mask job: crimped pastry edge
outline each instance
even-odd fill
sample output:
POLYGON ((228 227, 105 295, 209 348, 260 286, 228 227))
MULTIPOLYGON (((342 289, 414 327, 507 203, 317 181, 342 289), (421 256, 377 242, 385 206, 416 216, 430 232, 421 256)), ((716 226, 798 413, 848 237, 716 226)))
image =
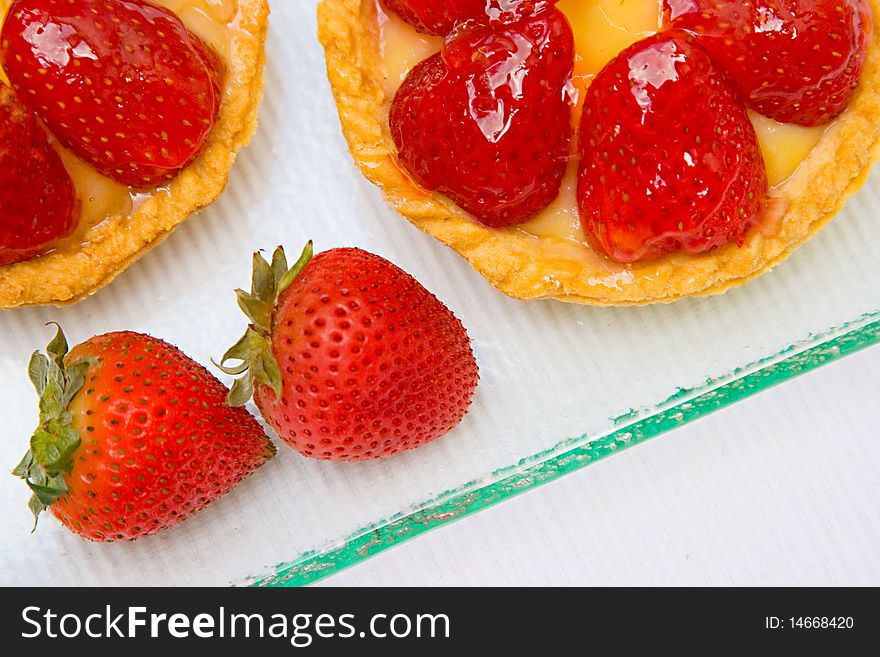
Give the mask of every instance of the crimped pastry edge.
MULTIPOLYGON (((387 126, 387 103, 383 87, 373 0, 322 0, 318 8, 318 36, 325 50, 328 77, 338 110, 342 129, 355 163, 369 180, 379 187, 389 204, 414 225, 460 253, 495 287, 515 299, 555 299, 567 302, 605 306, 675 302, 683 297, 719 294, 744 283, 776 266, 829 222, 864 183, 873 164, 880 159, 880 38, 870 46, 860 88, 846 112, 829 127, 818 144, 792 177, 777 192, 788 206, 777 232, 770 237, 752 229, 742 247, 734 244, 697 256, 679 253, 625 267, 594 254, 584 254, 585 247, 560 238, 531 236, 515 228, 493 229, 482 226, 444 196, 427 192, 414 183, 396 163, 396 151, 387 126)), ((869 0, 876 17, 880 15, 880 0, 869 0)))
POLYGON ((201 155, 167 186, 167 192, 157 192, 131 214, 109 218, 89 230, 81 248, 54 252, 32 259, 0 267, 0 308, 43 304, 64 305, 74 303, 96 292, 156 245, 189 216, 214 202, 224 190, 238 150, 246 145, 256 130, 258 109, 263 91, 264 45, 268 28, 269 0, 238 0, 236 15, 231 26, 231 38, 224 99, 218 120, 201 155))

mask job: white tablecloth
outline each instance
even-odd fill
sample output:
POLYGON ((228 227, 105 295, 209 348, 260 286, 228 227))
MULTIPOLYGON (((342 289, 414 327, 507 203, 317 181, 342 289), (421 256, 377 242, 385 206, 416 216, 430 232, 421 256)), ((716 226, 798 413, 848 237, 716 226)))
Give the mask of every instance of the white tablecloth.
POLYGON ((329 585, 880 585, 880 347, 874 347, 762 394, 505 503, 416 539, 323 582, 329 585))

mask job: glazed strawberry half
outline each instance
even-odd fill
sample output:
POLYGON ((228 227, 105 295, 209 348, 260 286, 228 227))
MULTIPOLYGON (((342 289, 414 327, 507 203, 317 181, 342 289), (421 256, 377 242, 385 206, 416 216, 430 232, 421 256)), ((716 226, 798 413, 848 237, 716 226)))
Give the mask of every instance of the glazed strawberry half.
POLYGON ((768 189, 763 157, 746 110, 727 80, 687 32, 673 30, 642 40, 621 53, 601 71, 587 90, 579 132, 578 204, 582 223, 592 247, 618 261, 631 262, 654 258, 670 252, 701 253, 741 238, 761 215, 768 189))
POLYGON ((553 7, 512 24, 473 21, 463 24, 447 38, 441 52, 413 67, 394 97, 390 111, 390 128, 401 165, 424 189, 441 192, 487 226, 503 226, 523 222, 547 206, 557 196, 567 164, 571 131, 571 104, 568 91, 574 58, 574 43, 571 29, 563 14, 553 7))
POLYGON ((478 371, 466 331, 454 314, 410 275, 383 258, 356 248, 333 249, 313 256, 310 242, 297 262, 289 268, 282 248, 275 250, 270 264, 256 252, 251 293, 237 290, 239 304, 252 322, 242 338, 224 355, 220 366, 227 374, 240 375, 230 391, 230 404, 242 405, 252 396, 263 416, 285 442, 307 457, 330 460, 355 461, 387 456, 431 442, 457 426, 467 411, 477 384, 478 371), (226 366, 229 361, 241 361, 240 365, 226 366))
POLYGON ((778 121, 812 126, 827 123, 846 109, 858 85, 873 31, 872 12, 867 0, 750 0, 746 2, 731 2, 727 0, 664 0, 664 17, 670 25, 693 32, 718 66, 730 76, 740 96, 749 107, 778 121))
POLYGON ((0 63, 21 99, 37 112, 59 141, 99 171, 125 185, 136 188, 153 187, 171 179, 200 153, 220 111, 223 64, 215 52, 187 29, 176 15, 142 0, 15 0, 10 7, 0 35, 0 63))
POLYGON ((33 494, 28 505, 36 518, 47 507, 70 531, 95 542, 136 539, 178 524, 233 488, 239 481, 273 456, 274 448, 255 419, 243 409, 226 406, 227 389, 203 367, 163 340, 132 332, 116 332, 94 337, 70 350, 60 328, 44 354, 34 353, 27 371, 40 397, 40 424, 31 438, 29 451, 13 473, 26 481, 33 494))
POLYGON ((540 10, 548 5, 555 4, 556 0, 381 0, 385 6, 419 31, 425 33, 444 36, 450 33, 456 24, 471 19, 489 19, 508 22, 514 21, 540 10))
POLYGON ((0 81, 0 265, 9 264, 41 254, 55 240, 68 236, 76 227, 78 208, 73 183, 58 154, 50 144, 48 135, 34 113, 21 103, 10 88, 0 81))

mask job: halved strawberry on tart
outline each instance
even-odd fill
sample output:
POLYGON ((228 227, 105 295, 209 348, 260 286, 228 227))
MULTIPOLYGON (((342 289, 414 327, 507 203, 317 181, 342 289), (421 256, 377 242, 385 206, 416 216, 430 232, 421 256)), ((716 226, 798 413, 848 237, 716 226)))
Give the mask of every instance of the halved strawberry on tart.
POLYGON ((0 0, 0 307, 74 302, 96 291, 161 240, 189 215, 213 202, 223 190, 237 152, 253 135, 263 84, 264 43, 268 24, 267 0, 0 0))
POLYGON ((358 166, 404 217, 464 255, 492 284, 516 299, 550 298, 596 305, 643 304, 723 292, 770 269, 826 224, 863 183, 880 150, 880 47, 873 41, 873 15, 879 0, 465 0, 324 0, 319 7, 319 35, 325 49, 329 77, 348 144, 358 166))

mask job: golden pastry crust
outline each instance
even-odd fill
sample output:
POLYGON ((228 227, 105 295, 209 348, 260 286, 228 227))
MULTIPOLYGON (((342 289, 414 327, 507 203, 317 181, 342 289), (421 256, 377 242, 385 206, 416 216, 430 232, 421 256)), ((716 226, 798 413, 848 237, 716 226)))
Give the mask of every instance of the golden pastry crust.
MULTIPOLYGON (((614 263, 583 246, 561 238, 533 236, 515 228, 493 229, 482 226, 445 197, 422 190, 399 168, 387 123, 388 103, 383 87, 374 0, 323 0, 318 9, 319 38, 325 49, 327 69, 345 137, 355 161, 366 177, 382 189, 386 200, 412 223, 460 253, 499 290, 516 299, 548 298, 593 305, 625 305, 670 302, 689 296, 720 294, 755 277, 777 265, 826 224, 864 183, 873 163, 880 160, 880 39, 875 39, 869 50, 860 88, 847 112, 831 125, 813 151, 789 180, 776 190, 786 211, 772 237, 752 229, 742 247, 732 244, 703 255, 672 254, 654 261, 625 266, 614 263)), ((880 0, 869 0, 875 15, 880 17, 880 0)))
POLYGON ((263 90, 264 46, 268 25, 269 6, 267 0, 237 0, 237 10, 230 26, 230 42, 225 93, 219 117, 200 156, 167 186, 167 192, 156 192, 130 215, 112 217, 89 229, 80 248, 56 251, 34 259, 0 267, 0 307, 46 304, 62 305, 75 302, 94 293, 162 240, 188 216, 213 202, 223 191, 238 150, 247 144, 256 129, 257 113, 263 90))

